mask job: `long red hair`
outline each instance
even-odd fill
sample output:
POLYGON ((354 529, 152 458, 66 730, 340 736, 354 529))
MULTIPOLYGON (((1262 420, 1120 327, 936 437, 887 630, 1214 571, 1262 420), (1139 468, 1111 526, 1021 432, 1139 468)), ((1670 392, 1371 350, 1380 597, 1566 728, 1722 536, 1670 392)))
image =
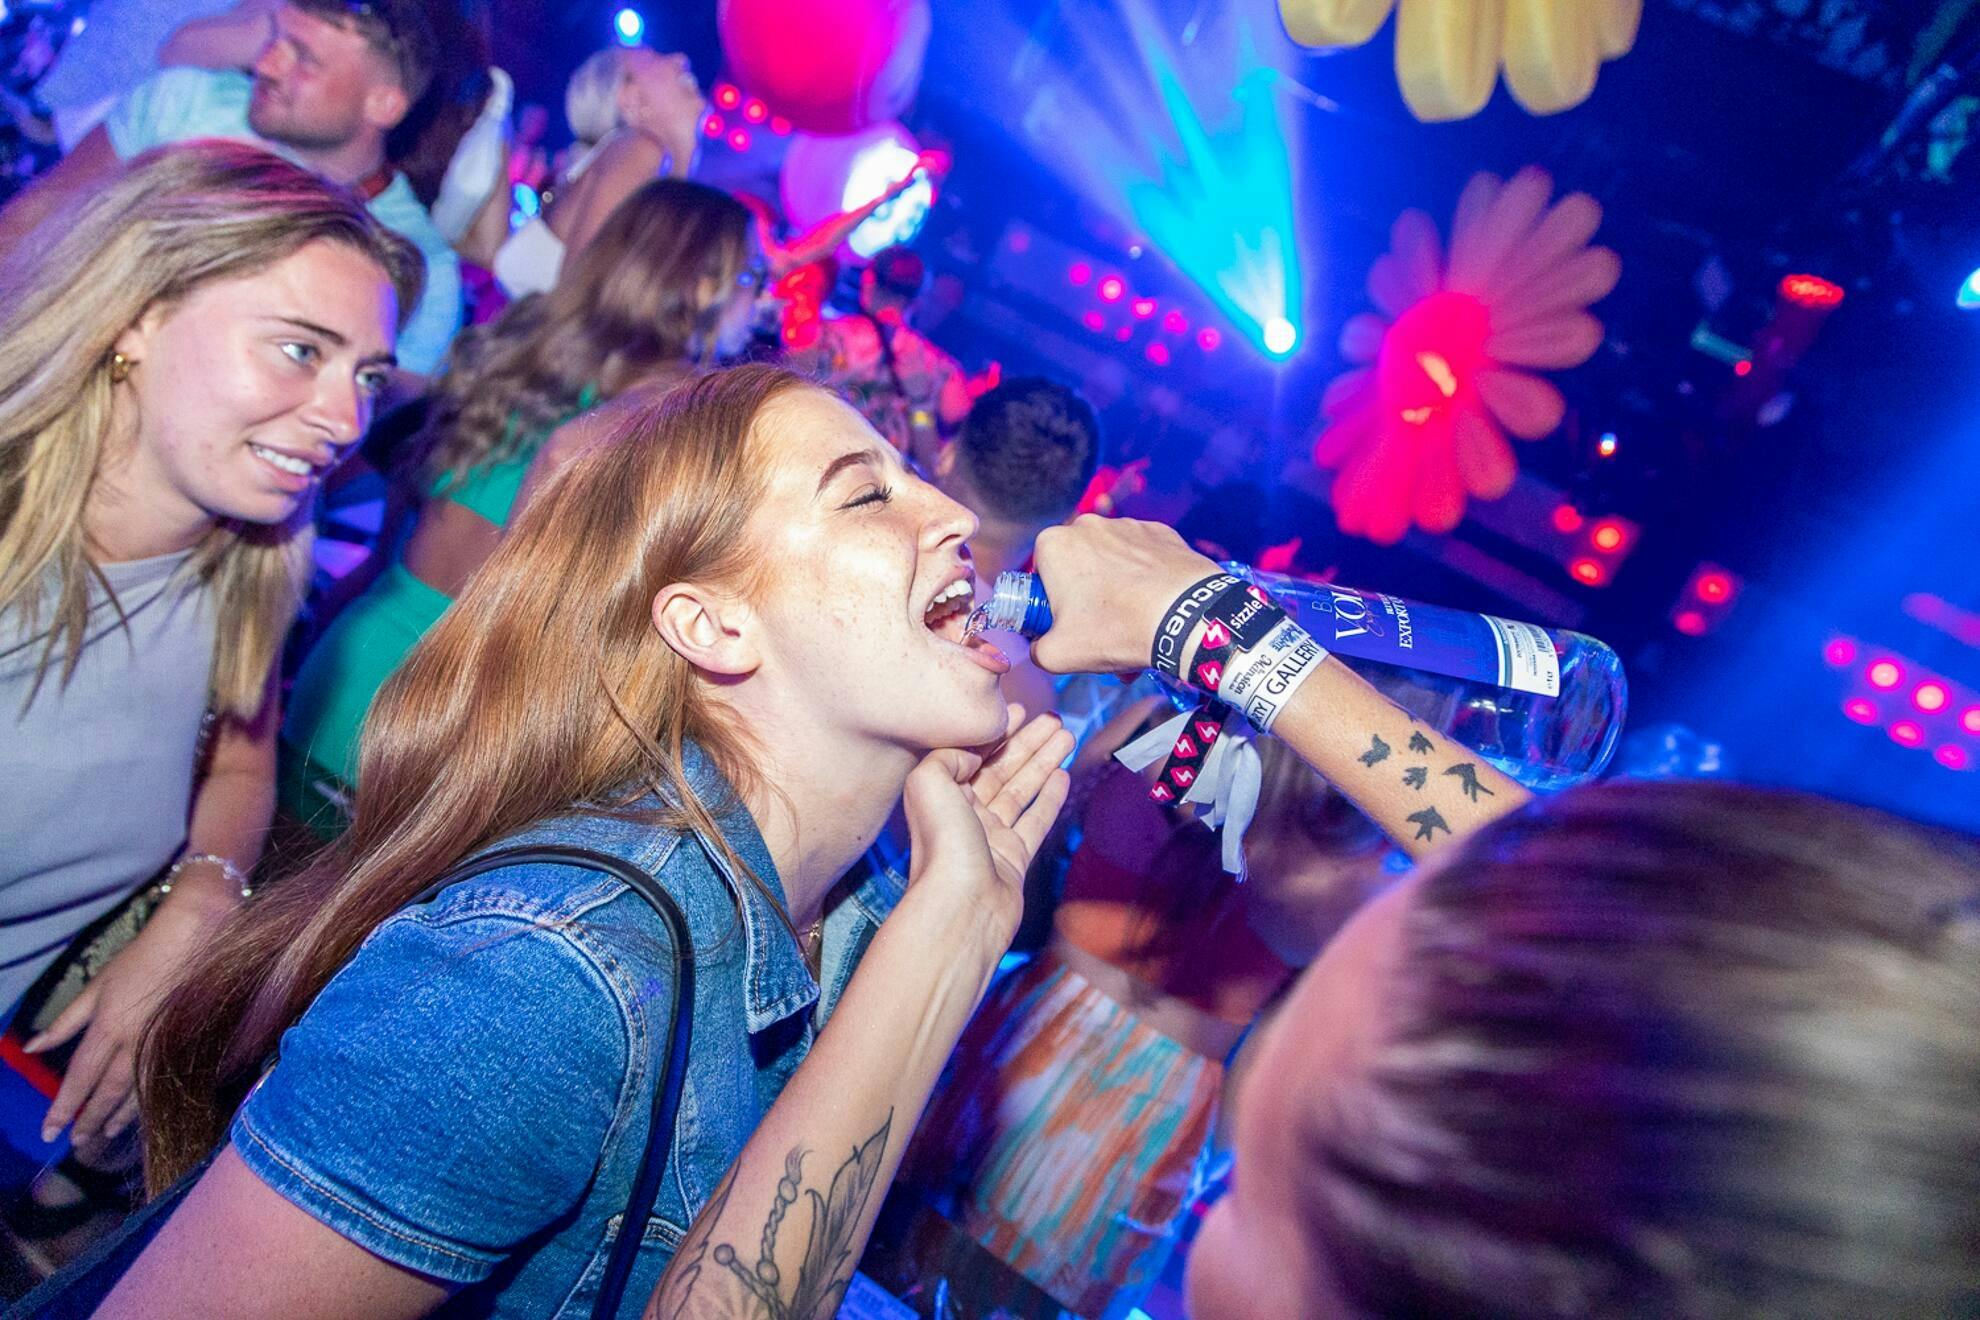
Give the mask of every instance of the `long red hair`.
POLYGON ((650 622, 651 601, 662 586, 682 580, 750 589, 753 556, 744 531, 766 467, 759 415, 772 398, 810 385, 778 367, 746 366, 700 378, 651 403, 628 409, 615 433, 576 459, 523 513, 492 556, 379 692, 363 730, 353 825, 336 844, 248 904, 165 1003, 140 1051, 140 1082, 148 1180, 154 1191, 169 1185, 213 1148, 274 1045, 370 933, 455 862, 490 843, 584 803, 628 807, 654 789, 670 806, 649 812, 656 828, 696 828, 719 840, 713 817, 727 804, 699 801, 684 776, 684 744, 697 743, 739 791, 755 782, 745 733, 723 718, 692 668, 658 638, 650 622))

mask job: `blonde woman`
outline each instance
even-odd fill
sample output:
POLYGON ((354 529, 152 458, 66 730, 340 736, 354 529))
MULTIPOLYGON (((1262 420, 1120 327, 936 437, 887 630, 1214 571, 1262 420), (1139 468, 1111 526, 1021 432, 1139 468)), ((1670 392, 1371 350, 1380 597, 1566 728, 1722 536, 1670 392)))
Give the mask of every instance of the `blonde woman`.
POLYGON ((242 901, 272 810, 276 716, 269 677, 310 567, 310 512, 317 481, 359 437, 390 364, 398 326, 421 292, 418 253, 370 217, 357 197, 254 147, 208 141, 140 155, 84 206, 46 222, 0 264, 0 785, 0 1013, 12 1014, 22 994, 83 928, 162 875, 164 897, 141 932, 28 1047, 32 1052, 77 1042, 43 1139, 68 1126, 83 1153, 132 1123, 135 1042, 169 982, 242 901), (195 791, 195 757, 205 723, 213 731, 206 772, 195 791))
POLYGON ((493 272, 508 296, 518 298, 555 289, 565 261, 589 244, 621 202, 657 175, 684 178, 691 168, 706 104, 685 55, 614 46, 592 54, 571 76, 566 91, 566 116, 575 139, 576 158, 563 170, 555 195, 544 212, 510 236, 495 255, 493 272))

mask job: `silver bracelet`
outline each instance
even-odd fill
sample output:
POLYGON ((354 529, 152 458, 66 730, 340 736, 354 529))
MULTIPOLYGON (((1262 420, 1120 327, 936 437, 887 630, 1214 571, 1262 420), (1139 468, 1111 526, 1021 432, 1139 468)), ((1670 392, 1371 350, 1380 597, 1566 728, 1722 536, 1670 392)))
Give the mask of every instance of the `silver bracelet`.
POLYGON ((229 883, 237 887, 243 900, 250 898, 253 892, 252 886, 247 876, 228 858, 212 853, 195 853, 182 856, 174 863, 158 886, 159 895, 169 895, 172 891, 174 882, 182 870, 191 865, 204 863, 218 866, 229 883))

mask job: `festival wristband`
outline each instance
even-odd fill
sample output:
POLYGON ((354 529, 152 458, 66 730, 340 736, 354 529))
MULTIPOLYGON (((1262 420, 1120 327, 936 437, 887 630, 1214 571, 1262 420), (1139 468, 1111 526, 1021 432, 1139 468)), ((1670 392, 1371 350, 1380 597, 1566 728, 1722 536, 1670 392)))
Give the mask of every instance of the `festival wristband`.
POLYGON ((1219 693, 1220 699, 1242 713, 1257 730, 1267 732, 1295 693, 1329 655, 1302 627, 1284 618, 1259 646, 1243 651, 1227 664, 1219 693))
POLYGON ((1249 650, 1260 644, 1287 615, 1258 586, 1242 582, 1224 592, 1205 611, 1205 622, 1190 664, 1188 681, 1210 696, 1217 696, 1234 653, 1249 650))
POLYGON ((1208 594, 1207 602, 1191 609, 1206 619, 1192 660, 1189 681, 1212 698, 1185 722, 1150 794, 1161 803, 1176 802, 1186 795, 1199 776, 1233 709, 1217 697, 1226 664, 1242 645, 1257 645, 1287 616, 1258 586, 1223 574, 1226 583, 1220 587, 1212 579, 1185 594, 1185 602, 1208 594))
POLYGON ((1184 649, 1195 624, 1208 607, 1234 586, 1242 585, 1241 580, 1230 574, 1219 571, 1191 586, 1170 606, 1155 634, 1151 654, 1151 668, 1171 678, 1182 679, 1181 663, 1184 649))

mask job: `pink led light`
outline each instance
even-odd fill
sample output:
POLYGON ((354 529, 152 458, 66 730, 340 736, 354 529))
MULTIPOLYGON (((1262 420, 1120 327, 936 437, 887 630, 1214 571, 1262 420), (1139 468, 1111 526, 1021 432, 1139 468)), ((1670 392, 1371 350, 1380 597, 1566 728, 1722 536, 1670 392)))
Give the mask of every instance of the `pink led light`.
POLYGON ((1918 747, 1924 740, 1923 730, 1917 723, 1909 720, 1900 720, 1889 726, 1889 736, 1901 745, 1909 747, 1918 747))
POLYGON ((1854 642, 1846 638, 1838 638, 1829 642, 1824 650, 1824 658, 1831 667, 1845 667, 1853 663, 1857 655, 1857 648, 1854 642))
POLYGON ((1898 686, 1903 677, 1902 668, 1894 661, 1882 660, 1872 664, 1867 671, 1867 677, 1871 686, 1884 690, 1890 690, 1898 686))
POLYGON ((1877 723, 1879 718, 1875 703, 1866 698, 1858 697, 1844 702, 1843 711, 1848 718, 1860 724, 1869 725, 1877 723))

